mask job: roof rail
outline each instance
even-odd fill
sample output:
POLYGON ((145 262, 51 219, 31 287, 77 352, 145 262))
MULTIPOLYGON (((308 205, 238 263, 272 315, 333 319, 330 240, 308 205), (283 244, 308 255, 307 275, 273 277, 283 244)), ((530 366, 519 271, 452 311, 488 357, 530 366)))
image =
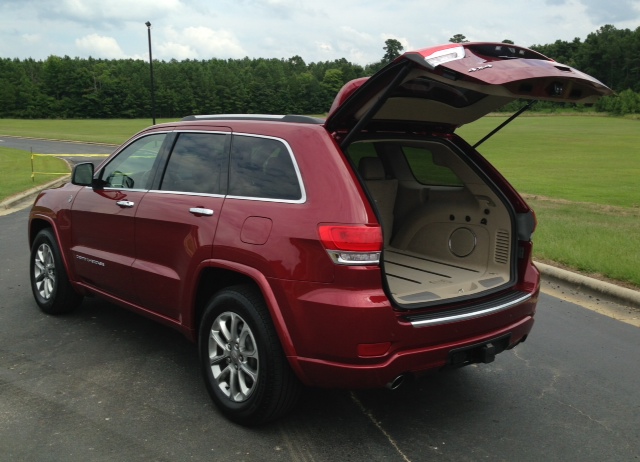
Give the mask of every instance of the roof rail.
POLYGON ((258 114, 214 114, 210 115, 190 115, 180 119, 183 121, 194 121, 217 120, 237 120, 260 121, 272 121, 293 123, 322 124, 324 123, 324 119, 302 115, 280 115, 258 114))

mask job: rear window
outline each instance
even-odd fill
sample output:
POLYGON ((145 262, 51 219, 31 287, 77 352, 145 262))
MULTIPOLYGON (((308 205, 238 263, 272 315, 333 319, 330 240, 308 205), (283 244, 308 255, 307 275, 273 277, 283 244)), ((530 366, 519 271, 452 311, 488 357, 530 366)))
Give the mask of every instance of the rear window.
POLYGON ((290 152, 284 143, 276 139, 238 135, 234 135, 232 142, 229 178, 229 195, 243 197, 288 200, 300 200, 302 196, 302 191, 296 170, 290 152))
MULTIPOLYGON (((415 179, 421 184, 433 186, 447 186, 456 187, 463 186, 463 182, 459 178, 450 168, 437 164, 431 151, 427 148, 392 143, 399 152, 402 152, 415 179)), ((352 161, 356 166, 360 165, 360 159, 368 157, 378 157, 376 150, 376 143, 354 143, 348 147, 348 155, 352 161)), ((387 147, 391 144, 388 142, 385 143, 387 147)))
POLYGON ((408 164, 411 169, 414 176, 418 182, 425 185, 446 186, 463 186, 463 182, 458 177, 449 167, 437 165, 435 161, 432 152, 427 148, 409 147, 404 146, 403 151, 408 164))

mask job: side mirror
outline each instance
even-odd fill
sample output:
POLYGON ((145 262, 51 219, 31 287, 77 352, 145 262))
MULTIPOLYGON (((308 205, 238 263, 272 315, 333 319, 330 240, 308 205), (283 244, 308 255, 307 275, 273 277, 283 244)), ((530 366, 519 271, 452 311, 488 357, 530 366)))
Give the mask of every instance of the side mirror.
POLYGON ((73 168, 71 182, 72 184, 82 186, 93 186, 94 164, 87 162, 78 164, 73 168))

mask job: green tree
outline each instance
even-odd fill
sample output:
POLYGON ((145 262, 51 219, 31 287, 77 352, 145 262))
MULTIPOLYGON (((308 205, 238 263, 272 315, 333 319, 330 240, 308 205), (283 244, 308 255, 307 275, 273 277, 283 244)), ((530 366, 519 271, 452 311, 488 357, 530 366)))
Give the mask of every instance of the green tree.
POLYGON ((469 42, 463 34, 456 34, 448 40, 450 41, 448 42, 455 43, 467 43, 469 42))
POLYGON ((382 48, 386 51, 382 59, 386 64, 393 61, 400 56, 404 48, 402 44, 398 40, 390 38, 385 41, 385 46, 382 48))
POLYGON ((342 71, 338 69, 328 69, 322 81, 322 88, 324 89, 328 103, 326 107, 326 111, 329 108, 332 100, 345 83, 343 76, 342 71))

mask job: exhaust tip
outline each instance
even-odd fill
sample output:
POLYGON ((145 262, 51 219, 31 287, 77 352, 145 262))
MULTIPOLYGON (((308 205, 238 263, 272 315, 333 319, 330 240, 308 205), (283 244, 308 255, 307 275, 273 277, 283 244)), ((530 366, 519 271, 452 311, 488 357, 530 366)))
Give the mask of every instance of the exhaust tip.
POLYGON ((405 375, 403 374, 398 376, 394 379, 388 383, 386 384, 386 388, 390 389, 391 390, 395 390, 397 389, 404 383, 405 379, 405 375))

